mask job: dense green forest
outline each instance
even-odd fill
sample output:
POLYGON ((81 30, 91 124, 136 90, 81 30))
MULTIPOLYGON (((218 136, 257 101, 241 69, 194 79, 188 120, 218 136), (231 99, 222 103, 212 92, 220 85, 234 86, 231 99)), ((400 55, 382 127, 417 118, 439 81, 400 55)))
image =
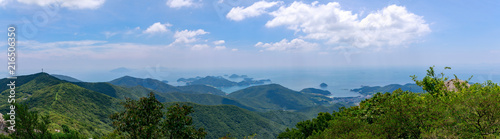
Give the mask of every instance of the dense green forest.
POLYGON ((469 85, 467 81, 462 81, 456 78, 449 80, 443 73, 439 74, 435 73, 432 66, 428 71, 427 75, 421 80, 417 80, 417 76, 411 76, 417 85, 422 87, 425 93, 405 91, 399 89, 392 92, 381 93, 381 92, 374 94, 373 98, 362 101, 359 105, 348 108, 341 108, 338 112, 328 113, 320 113, 316 118, 297 123, 295 128, 288 129, 284 132, 280 133, 279 138, 316 138, 320 139, 325 138, 500 138, 500 86, 490 81, 481 84, 477 83, 469 85))
POLYGON ((292 90, 284 87, 278 84, 268 84, 270 85, 265 85, 249 87, 232 93, 228 95, 228 97, 238 99, 246 105, 251 106, 259 110, 265 111, 268 110, 298 110, 306 108, 313 106, 324 105, 329 104, 329 100, 332 98, 322 95, 318 95, 307 93, 303 93, 292 90))
MULTIPOLYGON (((317 113, 331 111, 347 105, 338 104, 318 103, 322 99, 329 99, 328 97, 316 94, 294 91, 276 84, 258 86, 245 90, 240 90, 239 94, 248 93, 249 97, 231 97, 216 88, 206 85, 171 86, 155 79, 140 79, 126 76, 109 82, 99 82, 95 83, 83 82, 71 82, 62 79, 78 80, 67 76, 60 75, 61 80, 44 72, 30 75, 18 76, 16 83, 16 102, 25 107, 25 111, 31 119, 36 119, 26 128, 37 129, 44 127, 43 136, 50 136, 58 138, 72 137, 83 138, 113 138, 121 136, 115 132, 116 127, 111 122, 110 115, 125 110, 123 103, 128 99, 133 100, 139 100, 149 96, 150 92, 154 93, 155 99, 167 106, 179 103, 188 106, 192 106, 193 111, 188 115, 193 118, 193 128, 204 128, 207 134, 205 138, 216 138, 226 136, 240 138, 250 136, 261 138, 275 137, 287 128, 293 127, 297 122, 315 117, 317 113), (300 99, 288 99, 275 102, 271 101, 278 97, 287 96, 287 94, 300 99), (262 100, 258 105, 249 104, 246 100, 250 98, 262 100), (292 107, 296 104, 305 104, 298 108, 292 107), (284 111, 285 108, 295 108, 284 111), (259 94, 258 98, 252 96, 259 94)), ((0 99, 7 99, 9 91, 8 86, 2 86, 3 91, 0 99)), ((5 103, 0 106, 1 113, 8 113, 10 104, 5 103)), ((1 83, 7 84, 9 79, 0 79, 1 83)), ((169 112, 166 107, 161 111, 169 112)))

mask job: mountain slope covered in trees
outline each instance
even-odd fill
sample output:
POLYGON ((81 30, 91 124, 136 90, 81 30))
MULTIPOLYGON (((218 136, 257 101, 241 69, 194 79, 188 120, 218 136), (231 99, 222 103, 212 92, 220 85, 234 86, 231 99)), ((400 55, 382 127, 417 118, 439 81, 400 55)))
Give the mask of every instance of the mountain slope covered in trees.
POLYGON ((284 132, 279 134, 279 138, 310 138, 314 139, 333 138, 500 138, 500 86, 490 81, 480 84, 469 85, 467 81, 461 81, 457 79, 450 80, 442 74, 435 74, 433 67, 428 70, 427 76, 418 81, 416 76, 412 77, 416 84, 423 89, 426 93, 405 91, 398 89, 390 93, 376 93, 372 98, 362 101, 359 105, 348 108, 344 108, 337 112, 329 113, 321 113, 314 119, 300 122, 296 124, 296 128, 288 129, 284 132), (444 82, 452 81, 454 87, 444 82))
MULTIPOLYGON (((61 125, 66 125, 86 135, 102 135, 108 133, 112 128, 109 122, 108 115, 119 109, 118 104, 119 100, 97 92, 83 88, 73 84, 58 79, 45 73, 39 73, 37 74, 22 76, 18 76, 16 90, 16 102, 29 104, 29 109, 44 114, 49 115, 54 122, 49 126, 49 129, 61 129, 61 125)), ((4 103, 0 106, 2 113, 6 113, 10 104, 4 103)), ((8 90, 3 90, 0 98, 7 100, 8 90)))
POLYGON ((227 96, 239 100, 246 105, 255 107, 257 109, 266 111, 267 110, 297 110, 317 105, 328 104, 329 97, 323 96, 318 96, 299 92, 289 89, 277 84, 271 84, 267 85, 264 85, 249 87, 232 93, 227 96))

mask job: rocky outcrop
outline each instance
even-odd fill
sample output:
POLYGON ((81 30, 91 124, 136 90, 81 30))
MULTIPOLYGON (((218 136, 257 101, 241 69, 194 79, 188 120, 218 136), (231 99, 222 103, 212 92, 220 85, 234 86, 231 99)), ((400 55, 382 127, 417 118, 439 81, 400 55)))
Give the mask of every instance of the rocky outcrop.
POLYGON ((449 80, 444 82, 446 83, 444 83, 447 89, 447 90, 452 91, 458 91, 458 90, 455 85, 455 83, 465 84, 468 87, 470 87, 470 83, 469 85, 466 81, 458 79, 453 79, 449 80))
POLYGON ((3 130, 6 126, 7 128, 6 122, 3 117, 3 115, 4 114, 0 113, 0 134, 2 134, 7 135, 8 133, 3 130))

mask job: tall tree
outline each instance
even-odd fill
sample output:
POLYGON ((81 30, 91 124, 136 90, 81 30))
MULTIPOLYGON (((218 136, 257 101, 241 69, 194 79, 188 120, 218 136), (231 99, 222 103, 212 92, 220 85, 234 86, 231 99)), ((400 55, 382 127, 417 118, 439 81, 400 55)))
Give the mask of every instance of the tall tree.
POLYGON ((162 110, 164 106, 157 100, 151 91, 148 98, 144 97, 140 98, 138 101, 127 98, 125 103, 123 103, 125 110, 124 112, 112 114, 110 119, 114 120, 112 124, 116 127, 116 131, 128 133, 128 137, 136 139, 141 138, 156 138, 160 136, 159 127, 159 123, 163 117, 162 110))
POLYGON ((113 121, 113 125, 116 127, 115 131, 119 133, 125 133, 126 137, 135 139, 144 138, 148 139, 153 138, 201 138, 205 137, 206 133, 203 128, 196 130, 192 125, 192 118, 187 114, 193 112, 192 107, 183 105, 184 106, 174 105, 169 107, 165 117, 162 111, 164 105, 157 100, 151 91, 148 98, 144 97, 140 98, 138 101, 127 98, 125 103, 123 103, 125 111, 113 114, 110 116, 113 121))
POLYGON ((167 117, 164 122, 163 125, 163 129, 169 134, 170 138, 203 138, 207 133, 203 130, 205 129, 201 128, 197 130, 191 125, 193 121, 192 122, 192 117, 188 116, 187 115, 195 111, 192 110, 193 107, 184 105, 182 107, 178 104, 174 105, 173 105, 168 108, 167 117))
MULTIPOLYGON (((43 117, 42 115, 40 120, 38 116, 38 113, 34 111, 28 111, 29 109, 27 104, 21 104, 13 103, 13 105, 16 109, 15 110, 16 114, 15 121, 15 130, 13 133, 9 134, 10 137, 15 138, 51 138, 51 134, 48 131, 48 125, 51 123, 48 115, 44 116, 43 117)), ((11 126, 9 121, 7 126, 11 126)), ((9 115, 4 115, 7 116, 3 118, 5 118, 9 115)), ((9 132, 7 129, 5 131, 9 132)))

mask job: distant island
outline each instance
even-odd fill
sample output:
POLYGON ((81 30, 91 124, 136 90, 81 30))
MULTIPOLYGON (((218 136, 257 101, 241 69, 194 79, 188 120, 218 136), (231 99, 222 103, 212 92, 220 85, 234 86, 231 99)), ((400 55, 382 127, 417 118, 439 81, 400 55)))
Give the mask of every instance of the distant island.
POLYGON ((233 77, 234 78, 243 78, 243 80, 239 82, 235 82, 227 79, 221 76, 214 76, 198 77, 200 76, 193 78, 180 78, 176 81, 178 82, 183 82, 187 84, 185 85, 207 85, 219 88, 225 87, 242 86, 258 85, 261 84, 270 83, 271 81, 270 79, 266 79, 256 80, 245 75, 238 75, 234 74, 230 76, 229 77, 229 78, 233 77))
POLYGON ((374 87, 367 86, 363 86, 360 88, 355 89, 351 89, 351 91, 360 93, 360 94, 365 96, 370 95, 372 95, 379 92, 383 93, 388 92, 393 92, 393 91, 398 89, 401 88, 401 90, 405 91, 418 92, 423 92, 423 91, 422 87, 412 83, 409 83, 404 85, 396 84, 392 84, 381 87, 382 86, 372 86, 374 87))
POLYGON ((303 89, 299 92, 314 94, 329 95, 331 95, 331 92, 326 90, 317 89, 313 88, 307 88, 303 89))
POLYGON ((325 88, 329 86, 325 83, 321 83, 320 86, 321 88, 325 88))
POLYGON ((248 76, 246 75, 241 75, 233 74, 228 77, 232 79, 239 78, 248 78, 248 76))

